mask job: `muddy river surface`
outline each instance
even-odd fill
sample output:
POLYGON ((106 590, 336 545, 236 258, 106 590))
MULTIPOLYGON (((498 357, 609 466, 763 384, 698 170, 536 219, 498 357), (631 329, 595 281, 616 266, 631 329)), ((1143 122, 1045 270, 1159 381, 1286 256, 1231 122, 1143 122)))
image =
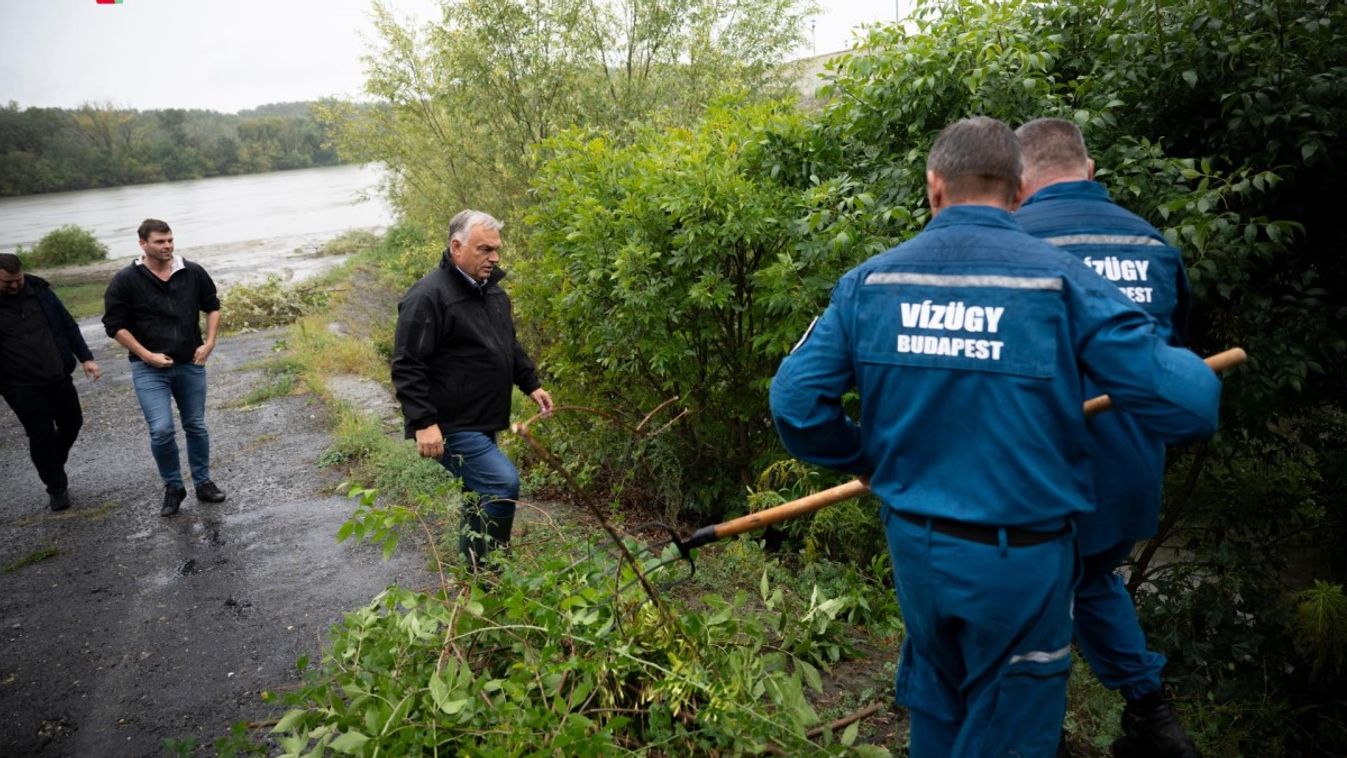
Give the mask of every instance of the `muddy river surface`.
POLYGON ((74 224, 90 231, 109 248, 108 263, 62 269, 63 276, 107 276, 139 254, 136 229, 146 217, 162 218, 172 226, 179 253, 204 265, 221 286, 274 273, 288 279, 304 278, 341 260, 313 256, 314 249, 322 242, 349 229, 380 230, 392 222, 393 212, 376 189, 386 173, 380 165, 343 166, 7 198, 0 198, 0 252, 13 252, 16 246, 30 247, 45 234, 65 224, 74 224))

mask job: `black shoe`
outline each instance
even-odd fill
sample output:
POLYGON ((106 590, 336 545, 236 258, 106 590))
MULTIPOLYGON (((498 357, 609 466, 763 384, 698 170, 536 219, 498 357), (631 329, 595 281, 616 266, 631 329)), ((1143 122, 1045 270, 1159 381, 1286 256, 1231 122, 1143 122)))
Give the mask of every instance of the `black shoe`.
POLYGON ((1117 758, 1201 758, 1198 751, 1163 692, 1158 691, 1126 703, 1122 718, 1123 736, 1114 741, 1111 752, 1117 758))
POLYGON ((179 512, 179 508, 186 496, 186 489, 182 487, 165 486, 163 504, 161 510, 161 516, 166 517, 174 515, 179 512))
POLYGON ((54 493, 49 495, 49 509, 52 511, 61 511, 70 507, 71 503, 67 490, 62 490, 60 493, 54 493))
POLYGON ((225 493, 212 481, 208 480, 195 487, 196 496, 199 501, 214 503, 223 502, 226 498, 225 493))

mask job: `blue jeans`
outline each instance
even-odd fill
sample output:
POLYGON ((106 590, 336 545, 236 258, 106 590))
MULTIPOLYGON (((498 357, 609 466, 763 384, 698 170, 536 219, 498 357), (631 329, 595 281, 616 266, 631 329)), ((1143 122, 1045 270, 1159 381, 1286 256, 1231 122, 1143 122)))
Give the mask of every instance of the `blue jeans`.
POLYGON ((194 486, 199 486, 210 479, 209 460, 209 437, 205 422, 206 371, 204 366, 192 364, 175 364, 167 368, 155 368, 143 362, 132 361, 133 386, 149 429, 151 451, 165 486, 182 488, 183 482, 171 405, 176 401, 186 439, 187 454, 194 486))
POLYGON ((519 475, 514 465, 496 445, 494 433, 472 432, 454 432, 444 436, 445 451, 440 462, 450 473, 460 478, 466 488, 479 496, 478 503, 487 515, 495 517, 513 517, 520 489, 519 475))
POLYGON ((1126 699, 1134 700, 1162 688, 1161 673, 1167 661, 1164 655, 1147 649, 1146 637, 1140 626, 1132 600, 1121 577, 1114 571, 1129 556, 1134 543, 1128 541, 1096 554, 1083 557, 1083 575, 1075 597, 1075 638, 1080 651, 1102 684, 1109 689, 1120 690, 1126 699))

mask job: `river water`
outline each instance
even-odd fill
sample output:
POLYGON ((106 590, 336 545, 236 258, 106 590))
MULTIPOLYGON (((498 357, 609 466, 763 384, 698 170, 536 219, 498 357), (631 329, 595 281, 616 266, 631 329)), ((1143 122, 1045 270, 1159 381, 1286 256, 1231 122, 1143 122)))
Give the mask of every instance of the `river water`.
POLYGON ((108 263, 62 269, 64 277, 102 278, 140 254, 135 230, 145 217, 165 219, 173 229, 178 253, 205 266, 220 285, 277 274, 288 280, 303 278, 338 263, 342 258, 316 256, 314 252, 320 243, 352 228, 380 231, 393 222, 394 213, 376 189, 386 172, 381 165, 341 166, 7 198, 0 198, 0 252, 13 252, 17 245, 30 247, 50 230, 71 223, 90 231, 110 249, 108 263))

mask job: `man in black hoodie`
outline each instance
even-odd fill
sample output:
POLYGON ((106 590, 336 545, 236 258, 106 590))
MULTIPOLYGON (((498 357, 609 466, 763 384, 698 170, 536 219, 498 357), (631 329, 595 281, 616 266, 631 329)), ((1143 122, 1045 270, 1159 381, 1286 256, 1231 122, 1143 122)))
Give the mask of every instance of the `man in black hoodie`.
POLYGON ((43 278, 23 274, 21 259, 15 254, 0 254, 0 393, 13 410, 29 438, 30 456, 49 495, 49 509, 59 511, 69 507, 68 480, 63 466, 82 426, 82 409, 70 376, 78 359, 87 378, 96 381, 102 374, 74 320, 43 278))
POLYGON ((500 268, 500 222, 486 213, 464 209, 449 224, 449 245, 437 268, 418 281, 399 302, 391 375, 405 420, 405 435, 416 440, 419 455, 436 459, 462 481, 466 493, 460 532, 460 549, 468 566, 476 572, 492 549, 508 544, 520 485, 517 469, 496 445, 496 433, 508 427, 512 384, 530 397, 546 415, 552 408, 551 396, 540 385, 534 365, 516 338, 509 298, 499 285, 506 273, 500 268))

